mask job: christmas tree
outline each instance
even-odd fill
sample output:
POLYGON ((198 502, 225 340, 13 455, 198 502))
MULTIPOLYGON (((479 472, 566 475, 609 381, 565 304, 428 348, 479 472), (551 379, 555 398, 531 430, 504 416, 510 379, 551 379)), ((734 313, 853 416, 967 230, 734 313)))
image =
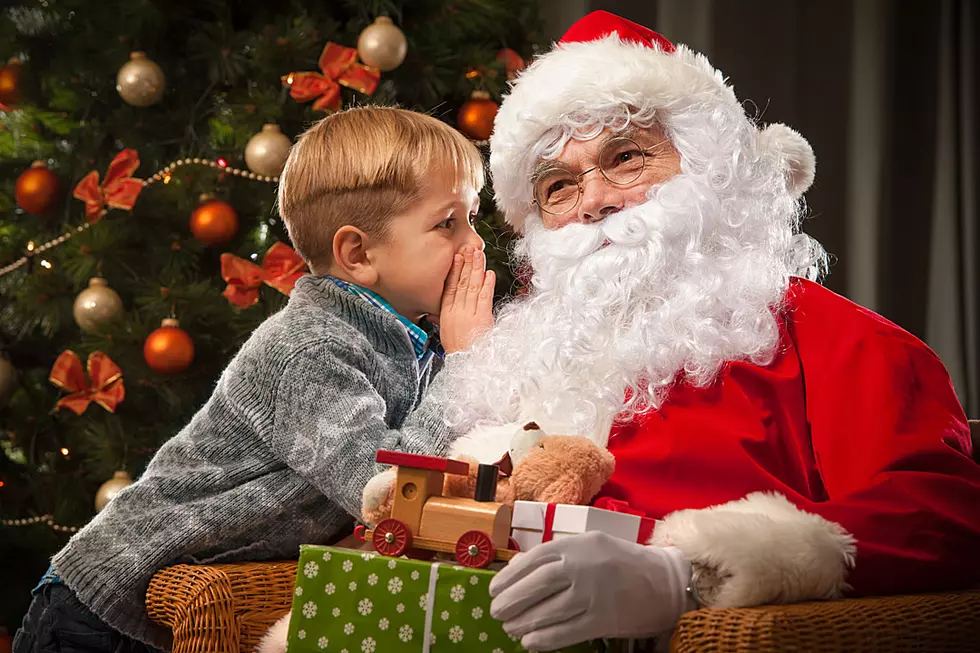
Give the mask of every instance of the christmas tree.
MULTIPOLYGON (((367 0, 261 2, 257 0, 104 0, 49 0, 9 7, 0 20, 0 116, 0 496, 0 541, 4 553, 0 624, 15 629, 49 557, 121 487, 138 476, 158 446, 178 431, 205 401, 230 357, 263 319, 281 307, 302 267, 274 210, 275 182, 292 138, 329 110, 375 102, 428 112, 456 126, 483 147, 507 79, 531 56, 537 18, 530 0, 367 0)), ((506 265, 507 233, 486 192, 480 226, 501 291, 510 291, 513 280, 506 265)))

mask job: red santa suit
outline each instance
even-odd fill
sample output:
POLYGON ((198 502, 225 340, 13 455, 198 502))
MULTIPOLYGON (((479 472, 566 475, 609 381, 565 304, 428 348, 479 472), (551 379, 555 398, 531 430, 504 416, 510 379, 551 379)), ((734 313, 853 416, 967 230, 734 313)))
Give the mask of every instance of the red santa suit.
MULTIPOLYGON (((775 360, 767 367, 731 362, 709 388, 675 387, 663 408, 614 427, 608 445, 618 461, 615 472, 601 494, 624 500, 660 521, 654 538, 689 548, 694 558, 709 558, 737 575, 739 565, 779 563, 808 566, 812 559, 789 560, 796 553, 762 522, 732 520, 720 532, 716 527, 717 510, 697 510, 738 500, 760 490, 779 493, 801 510, 838 525, 856 540, 856 561, 846 580, 858 595, 916 592, 969 587, 980 580, 980 467, 973 460, 968 423, 942 363, 924 343, 892 323, 812 282, 794 279, 780 323, 782 344, 775 360), (683 543, 670 536, 679 518, 685 518, 683 543)), ((754 495, 739 506, 748 512, 756 498, 761 516, 769 512, 763 496, 754 495)), ((800 513, 800 528, 809 528, 815 521, 800 513)))

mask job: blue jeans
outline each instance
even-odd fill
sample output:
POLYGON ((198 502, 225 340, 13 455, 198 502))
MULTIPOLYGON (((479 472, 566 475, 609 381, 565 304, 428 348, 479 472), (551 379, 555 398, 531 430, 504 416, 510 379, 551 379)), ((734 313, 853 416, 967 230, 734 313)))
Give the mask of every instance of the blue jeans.
POLYGON ((40 584, 33 592, 34 598, 21 627, 14 636, 12 653, 157 653, 155 649, 132 639, 112 629, 81 603, 73 591, 61 582, 48 582, 40 584))

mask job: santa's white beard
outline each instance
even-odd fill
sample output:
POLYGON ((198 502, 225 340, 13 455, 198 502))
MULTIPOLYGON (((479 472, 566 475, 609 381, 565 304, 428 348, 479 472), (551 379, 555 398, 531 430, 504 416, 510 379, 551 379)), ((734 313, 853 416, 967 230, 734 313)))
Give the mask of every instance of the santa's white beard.
POLYGON ((788 194, 776 195, 779 184, 756 184, 754 193, 719 193, 695 177, 680 175, 653 190, 644 204, 617 212, 596 224, 575 223, 551 232, 532 219, 514 253, 533 268, 532 290, 500 308, 495 328, 446 369, 449 377, 438 384, 450 405, 449 422, 462 431, 479 424, 498 424, 522 420, 536 420, 548 431, 591 435, 602 445, 612 419, 659 407, 675 382, 709 385, 727 361, 746 360, 765 365, 773 358, 780 337, 775 315, 793 274, 805 272, 819 246, 805 236, 794 233, 800 207, 788 194))

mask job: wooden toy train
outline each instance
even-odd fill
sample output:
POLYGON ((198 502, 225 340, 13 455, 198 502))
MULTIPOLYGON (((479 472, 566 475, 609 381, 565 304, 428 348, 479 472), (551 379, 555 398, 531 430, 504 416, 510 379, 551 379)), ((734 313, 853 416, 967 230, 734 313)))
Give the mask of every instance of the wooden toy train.
POLYGON ((390 517, 380 521, 373 530, 359 526, 354 534, 370 542, 379 554, 396 557, 406 554, 412 557, 429 558, 437 552, 452 553, 459 564, 469 567, 482 568, 497 560, 508 561, 520 550, 510 535, 512 507, 494 501, 498 469, 496 465, 480 465, 474 498, 442 496, 445 474, 468 475, 469 463, 451 459, 382 450, 376 456, 377 462, 397 466, 395 488, 390 517))

